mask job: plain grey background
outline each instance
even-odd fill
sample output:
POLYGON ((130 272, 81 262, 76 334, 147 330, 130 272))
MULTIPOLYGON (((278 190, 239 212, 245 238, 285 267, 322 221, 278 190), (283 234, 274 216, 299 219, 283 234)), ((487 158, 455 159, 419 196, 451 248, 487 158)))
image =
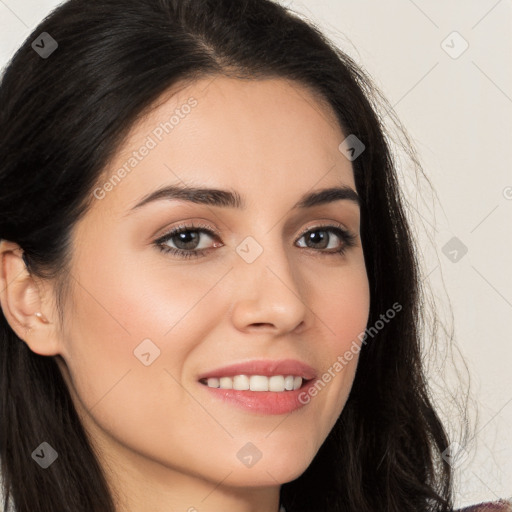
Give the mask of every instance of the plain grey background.
MULTIPOLYGON (((456 505, 461 506, 512 495, 512 272, 510 263, 512 251, 512 45, 512 0, 414 0, 357 0, 284 0, 280 2, 316 23, 338 46, 364 67, 384 93, 407 130, 418 152, 422 165, 438 196, 436 203, 417 187, 407 163, 402 163, 400 178, 410 200, 420 246, 425 257, 423 273, 448 321, 447 297, 452 308, 455 343, 469 367, 474 407, 470 409, 476 435, 462 449, 456 466, 456 505)), ((60 3, 56 0, 0 0, 0 66, 4 66, 15 50, 45 16, 60 3)), ((456 373, 434 363, 428 372, 435 392, 458 391, 456 373)), ((441 416, 450 425, 457 420, 457 412, 440 398, 441 416)))

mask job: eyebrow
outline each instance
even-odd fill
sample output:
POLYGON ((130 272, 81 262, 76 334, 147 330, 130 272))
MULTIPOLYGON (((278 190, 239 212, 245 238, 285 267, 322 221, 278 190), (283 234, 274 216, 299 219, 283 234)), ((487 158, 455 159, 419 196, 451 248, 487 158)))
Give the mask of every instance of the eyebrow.
MULTIPOLYGON (((181 200, 199 204, 240 209, 246 209, 246 204, 237 191, 172 185, 157 190, 146 196, 131 209, 130 212, 150 203, 162 200, 181 200)), ((340 200, 347 200, 355 203, 360 207, 362 202, 355 190, 348 186, 333 187, 307 193, 291 208, 294 209, 303 209, 334 202, 340 200)))

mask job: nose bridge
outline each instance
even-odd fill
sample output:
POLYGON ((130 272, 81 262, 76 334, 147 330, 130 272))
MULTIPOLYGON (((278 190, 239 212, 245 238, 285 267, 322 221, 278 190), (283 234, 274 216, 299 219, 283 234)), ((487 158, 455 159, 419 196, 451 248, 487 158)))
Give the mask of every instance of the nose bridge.
POLYGON ((251 324, 270 324, 279 329, 292 329, 303 321, 307 310, 299 273, 295 272, 286 249, 281 239, 277 234, 277 229, 265 234, 249 235, 236 247, 237 257, 235 267, 235 277, 239 282, 236 287, 237 292, 234 307, 234 320, 240 329, 251 324))

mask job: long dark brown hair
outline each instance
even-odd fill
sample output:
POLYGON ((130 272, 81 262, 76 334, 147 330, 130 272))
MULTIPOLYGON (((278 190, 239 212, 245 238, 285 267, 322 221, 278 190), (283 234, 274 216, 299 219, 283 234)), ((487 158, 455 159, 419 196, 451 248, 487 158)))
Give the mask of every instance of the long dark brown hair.
MULTIPOLYGON (((337 422, 307 470, 295 480, 281 485, 281 502, 288 512, 444 512, 452 509, 452 469, 442 454, 449 444, 447 432, 433 407, 422 361, 420 323, 423 314, 418 259, 385 128, 376 110, 377 100, 384 100, 367 73, 309 22, 268 0, 71 0, 58 7, 32 32, 6 67, 0 88, 0 238, 15 242, 23 249, 30 274, 55 281, 59 308, 64 302, 72 251, 70 232, 91 204, 94 184, 136 120, 168 89, 178 83, 221 74, 246 79, 281 77, 309 88, 332 108, 345 135, 354 134, 367 148, 352 162, 356 187, 361 200, 361 236, 371 293, 368 326, 374 326, 395 302, 403 309, 363 345, 351 394, 337 422), (45 31, 59 44, 49 58, 42 58, 30 44, 45 31)), ((115 512, 114 502, 102 468, 78 416, 54 358, 37 355, 14 333, 2 312, 0 316, 0 451, 6 510, 12 498, 17 512, 115 512), (30 456, 42 439, 58 449, 59 461, 43 471, 30 456)))

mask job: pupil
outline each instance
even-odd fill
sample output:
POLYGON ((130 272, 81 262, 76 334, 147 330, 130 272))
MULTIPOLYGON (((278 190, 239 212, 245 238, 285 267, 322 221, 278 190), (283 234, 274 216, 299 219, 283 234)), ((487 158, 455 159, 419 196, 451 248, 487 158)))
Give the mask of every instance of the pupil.
MULTIPOLYGON (((194 238, 197 238, 197 233, 189 231, 178 234, 179 240, 180 243, 184 243, 186 245, 194 242, 194 238), (188 240, 186 239, 189 238, 188 240)), ((189 248, 191 247, 187 247, 185 248, 189 248)))
MULTIPOLYGON (((313 231, 309 236, 311 241, 315 244, 319 244, 319 243, 327 241, 327 237, 324 231, 313 231)), ((320 247, 326 247, 324 242, 324 244, 320 247)))
POLYGON ((312 239, 313 243, 318 243, 322 241, 322 240, 326 238, 324 234, 322 232, 318 231, 314 232, 313 231, 310 235, 310 239, 312 239), (319 239, 315 241, 315 238, 317 238, 319 239))

